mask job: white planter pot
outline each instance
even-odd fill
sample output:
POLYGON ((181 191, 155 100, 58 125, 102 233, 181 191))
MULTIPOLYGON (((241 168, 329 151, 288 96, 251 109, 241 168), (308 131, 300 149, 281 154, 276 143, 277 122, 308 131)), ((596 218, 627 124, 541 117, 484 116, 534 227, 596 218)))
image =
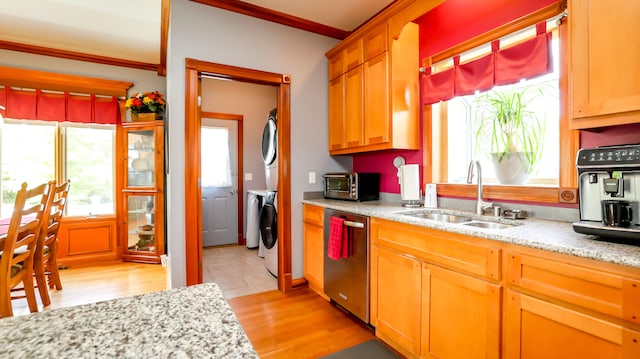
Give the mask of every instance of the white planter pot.
POLYGON ((531 173, 533 172, 529 165, 525 152, 513 152, 504 157, 499 162, 497 154, 492 154, 492 161, 494 168, 494 172, 500 184, 522 185, 526 183, 531 173))

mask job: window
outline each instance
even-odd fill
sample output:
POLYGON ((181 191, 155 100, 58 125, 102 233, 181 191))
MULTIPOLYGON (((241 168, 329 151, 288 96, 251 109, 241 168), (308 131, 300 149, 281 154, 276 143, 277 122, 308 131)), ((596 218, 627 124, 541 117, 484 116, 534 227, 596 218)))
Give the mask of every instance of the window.
MULTIPOLYGON (((567 67, 567 60, 554 55, 554 60, 559 59, 554 65, 558 78, 558 114, 554 129, 558 127, 557 140, 549 138, 545 139, 545 152, 549 152, 554 159, 548 159, 546 164, 539 169, 537 176, 530 183, 523 186, 506 186, 495 184, 485 185, 484 196, 493 200, 517 200, 540 203, 558 203, 569 190, 575 192, 578 183, 575 174, 575 154, 579 147, 579 131, 569 129, 567 67), (559 173, 556 178, 556 168, 559 173)), ((458 126, 441 120, 449 118, 449 102, 439 105, 425 106, 425 115, 436 120, 429 123, 423 138, 424 143, 431 143, 430 148, 433 152, 425 158, 424 166, 432 171, 425 173, 425 181, 438 183, 438 194, 443 196, 464 197, 475 197, 475 186, 451 181, 455 177, 466 179, 467 160, 473 156, 473 146, 468 144, 468 135, 458 127, 453 127, 458 135, 449 139, 450 126, 458 126), (449 174, 449 166, 455 160, 457 173, 449 174), (463 141, 465 146, 458 147, 463 141)), ((478 56, 470 51, 482 43, 489 43, 494 40, 522 30, 554 15, 546 11, 539 11, 515 22, 504 25, 490 32, 464 42, 424 60, 424 64, 439 63, 455 54, 462 54, 461 62, 465 61, 464 54, 474 58, 478 56)), ((553 30, 554 50, 559 52, 562 57, 568 53, 566 21, 558 20, 557 28, 553 30)), ((556 26, 556 21, 547 22, 548 30, 556 26)), ((491 173, 488 169, 483 176, 491 173)))
POLYGON ((0 129, 1 150, 0 155, 1 159, 0 166, 2 194, 2 205, 0 209, 0 217, 8 217, 11 213, 16 193, 22 182, 27 182, 30 187, 55 178, 59 183, 68 178, 73 181, 66 210, 69 216, 82 216, 115 213, 115 183, 114 179, 115 125, 86 125, 54 122, 14 120, 5 118, 5 122, 0 129))
MULTIPOLYGON (((483 104, 482 100, 492 93, 524 93, 523 102, 530 102, 525 111, 536 117, 540 123, 540 130, 536 130, 534 134, 542 136, 534 146, 540 150, 536 163, 526 182, 530 185, 558 185, 559 173, 559 130, 560 126, 559 101, 559 49, 557 36, 552 42, 552 54, 554 61, 554 72, 529 80, 523 80, 517 84, 498 86, 491 90, 466 96, 455 97, 445 103, 435 104, 432 119, 436 123, 447 121, 446 125, 448 138, 447 163, 446 181, 450 183, 466 183, 467 175, 467 166, 471 160, 480 160, 483 170, 483 183, 498 183, 493 170, 493 162, 490 155, 491 149, 479 140, 478 129, 483 104)), ((440 134, 434 132, 434 137, 440 134)))
POLYGON ((202 127, 201 134, 201 153, 206 154, 216 154, 212 156, 202 156, 203 160, 201 164, 202 178, 202 187, 227 187, 232 185, 229 148, 229 132, 227 128, 202 127))

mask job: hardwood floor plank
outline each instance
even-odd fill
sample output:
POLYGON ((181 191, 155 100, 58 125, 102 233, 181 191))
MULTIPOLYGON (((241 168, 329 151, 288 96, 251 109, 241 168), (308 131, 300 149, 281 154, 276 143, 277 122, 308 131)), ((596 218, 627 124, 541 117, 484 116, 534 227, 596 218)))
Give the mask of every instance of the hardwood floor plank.
POLYGON ((374 338, 374 334, 372 330, 349 314, 342 311, 319 296, 308 288, 302 288, 285 294, 277 291, 273 291, 229 299, 230 304, 251 341, 261 358, 315 358, 341 350, 374 338))

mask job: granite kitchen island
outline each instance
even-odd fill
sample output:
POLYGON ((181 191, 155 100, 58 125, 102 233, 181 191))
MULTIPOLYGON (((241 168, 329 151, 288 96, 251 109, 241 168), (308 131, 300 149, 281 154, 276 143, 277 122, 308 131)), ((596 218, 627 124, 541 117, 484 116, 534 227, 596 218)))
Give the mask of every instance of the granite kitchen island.
POLYGON ((212 282, 194 286, 169 290, 73 307, 52 310, 21 316, 0 319, 0 357, 10 358, 258 358, 257 354, 218 286, 212 282))

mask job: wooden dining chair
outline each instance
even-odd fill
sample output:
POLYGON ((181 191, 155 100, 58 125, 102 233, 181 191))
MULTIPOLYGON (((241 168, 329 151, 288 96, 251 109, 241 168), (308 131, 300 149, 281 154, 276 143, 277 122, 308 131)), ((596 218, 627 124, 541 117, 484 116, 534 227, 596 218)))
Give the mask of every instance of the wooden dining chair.
POLYGON ((43 216, 50 191, 51 183, 46 183, 28 190, 27 183, 23 183, 17 194, 12 215, 6 235, 1 238, 4 242, 1 247, 3 250, 0 259, 0 317, 8 317, 13 315, 11 289, 22 283, 25 296, 14 296, 13 299, 26 297, 31 313, 38 311, 34 285, 33 275, 35 247, 41 230, 43 216))
POLYGON ((56 186, 55 182, 51 182, 51 191, 43 217, 43 222, 38 241, 36 247, 34 261, 34 274, 36 278, 38 289, 43 306, 50 305, 49 288, 62 289, 57 261, 58 241, 57 237, 60 226, 60 221, 63 216, 67 202, 67 198, 70 186, 70 179, 56 186))

